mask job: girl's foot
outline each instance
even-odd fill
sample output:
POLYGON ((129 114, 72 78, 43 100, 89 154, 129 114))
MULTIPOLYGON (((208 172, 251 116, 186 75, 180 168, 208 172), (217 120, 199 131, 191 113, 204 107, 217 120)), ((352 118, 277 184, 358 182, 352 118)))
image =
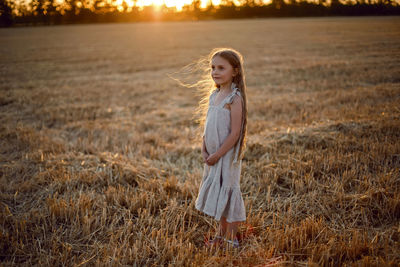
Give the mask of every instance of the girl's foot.
POLYGON ((233 241, 225 238, 223 240, 228 243, 228 245, 234 248, 238 248, 240 247, 239 242, 237 238, 236 237, 233 241))
POLYGON ((207 241, 206 240, 206 245, 205 243, 206 247, 208 247, 219 246, 222 242, 222 237, 218 235, 214 237, 214 238, 207 241))

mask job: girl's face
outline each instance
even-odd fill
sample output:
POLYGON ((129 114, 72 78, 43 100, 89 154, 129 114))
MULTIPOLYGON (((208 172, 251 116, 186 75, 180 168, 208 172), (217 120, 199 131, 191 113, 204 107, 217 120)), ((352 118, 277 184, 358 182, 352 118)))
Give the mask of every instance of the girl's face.
POLYGON ((215 56, 212 60, 211 65, 211 75, 213 79, 216 84, 221 85, 229 84, 232 82, 234 75, 234 70, 231 64, 225 59, 219 56, 215 56))

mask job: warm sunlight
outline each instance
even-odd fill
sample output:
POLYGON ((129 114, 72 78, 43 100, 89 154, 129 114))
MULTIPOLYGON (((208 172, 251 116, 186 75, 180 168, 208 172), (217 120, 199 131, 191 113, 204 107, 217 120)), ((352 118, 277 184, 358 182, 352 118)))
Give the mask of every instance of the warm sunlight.
MULTIPOLYGON (((185 5, 191 5, 194 0, 116 0, 112 3, 117 7, 118 10, 123 12, 125 3, 128 8, 128 13, 135 5, 141 9, 145 6, 149 6, 153 5, 161 7, 164 3, 168 7, 176 7, 177 11, 182 11, 182 7, 185 5)), ((200 7, 205 8, 212 2, 213 6, 218 6, 221 2, 221 0, 200 0, 201 4, 200 7)), ((272 0, 259 0, 255 2, 266 4, 269 4, 272 0)), ((76 1, 76 5, 80 7, 84 6, 84 0, 79 0, 81 1, 76 1)), ((67 1, 63 0, 54 0, 55 3, 59 5, 63 4, 67 1)), ((242 4, 239 0, 233 0, 233 3, 238 6, 242 4)), ((25 3, 29 0, 16 0, 16 2, 21 3, 25 3)))
MULTIPOLYGON (((181 11, 183 6, 192 4, 193 0, 137 0, 136 5, 136 6, 140 7, 153 5, 157 6, 161 6, 164 4, 168 7, 176 7, 177 11, 181 11)), ((202 8, 206 8, 210 3, 211 1, 214 6, 218 6, 221 2, 221 0, 202 0, 200 6, 202 8)), ((268 4, 272 1, 270 0, 259 0, 258 3, 268 4)), ((242 4, 241 2, 237 0, 233 0, 233 3, 238 6, 242 4)), ((128 6, 130 7, 134 5, 132 0, 127 0, 128 6)), ((117 2, 119 6, 120 5, 122 4, 123 0, 118 0, 117 2)))
MULTIPOLYGON (((162 6, 164 4, 168 7, 176 7, 177 11, 181 11, 183 6, 185 5, 189 5, 191 4, 193 0, 137 0, 136 2, 136 6, 140 7, 154 5, 158 6, 162 6)), ((130 7, 134 6, 134 2, 131 0, 125 0, 125 1, 129 7, 130 7)), ((201 8, 205 8, 210 1, 201 1, 201 8)), ((219 5, 221 1, 219 0, 212 0, 212 4, 215 5, 219 5)), ((122 9, 121 4, 122 6, 123 1, 124 0, 117 0, 116 3, 122 9)), ((236 5, 236 1, 234 1, 235 3, 236 5)))

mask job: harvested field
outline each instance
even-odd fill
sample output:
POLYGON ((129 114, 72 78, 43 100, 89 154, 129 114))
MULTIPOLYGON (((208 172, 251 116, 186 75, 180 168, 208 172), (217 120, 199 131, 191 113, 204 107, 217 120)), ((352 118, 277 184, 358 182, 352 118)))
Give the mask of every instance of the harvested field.
POLYGON ((109 266, 345 266, 399 266, 400 255, 400 17, 331 17, 327 18, 303 18, 85 25, 0 29, 0 237, 0 259, 3 265, 29 266, 33 265, 56 266, 104 265, 109 266), (243 53, 248 91, 248 141, 242 167, 241 188, 247 212, 247 222, 240 226, 241 249, 234 251, 211 251, 204 248, 204 238, 217 229, 217 222, 194 209, 202 172, 200 128, 192 118, 198 101, 195 89, 181 86, 167 75, 207 54, 215 47, 231 47, 243 53))

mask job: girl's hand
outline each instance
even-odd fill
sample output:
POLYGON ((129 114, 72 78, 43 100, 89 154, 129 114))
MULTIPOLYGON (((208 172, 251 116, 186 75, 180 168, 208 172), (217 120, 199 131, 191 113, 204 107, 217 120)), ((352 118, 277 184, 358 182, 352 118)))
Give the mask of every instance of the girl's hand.
POLYGON ((215 164, 217 161, 218 163, 218 161, 220 157, 215 153, 214 153, 210 155, 209 156, 206 161, 207 164, 211 166, 215 164))
POLYGON ((206 163, 207 163, 207 159, 209 156, 209 155, 206 151, 202 151, 203 162, 206 163))

